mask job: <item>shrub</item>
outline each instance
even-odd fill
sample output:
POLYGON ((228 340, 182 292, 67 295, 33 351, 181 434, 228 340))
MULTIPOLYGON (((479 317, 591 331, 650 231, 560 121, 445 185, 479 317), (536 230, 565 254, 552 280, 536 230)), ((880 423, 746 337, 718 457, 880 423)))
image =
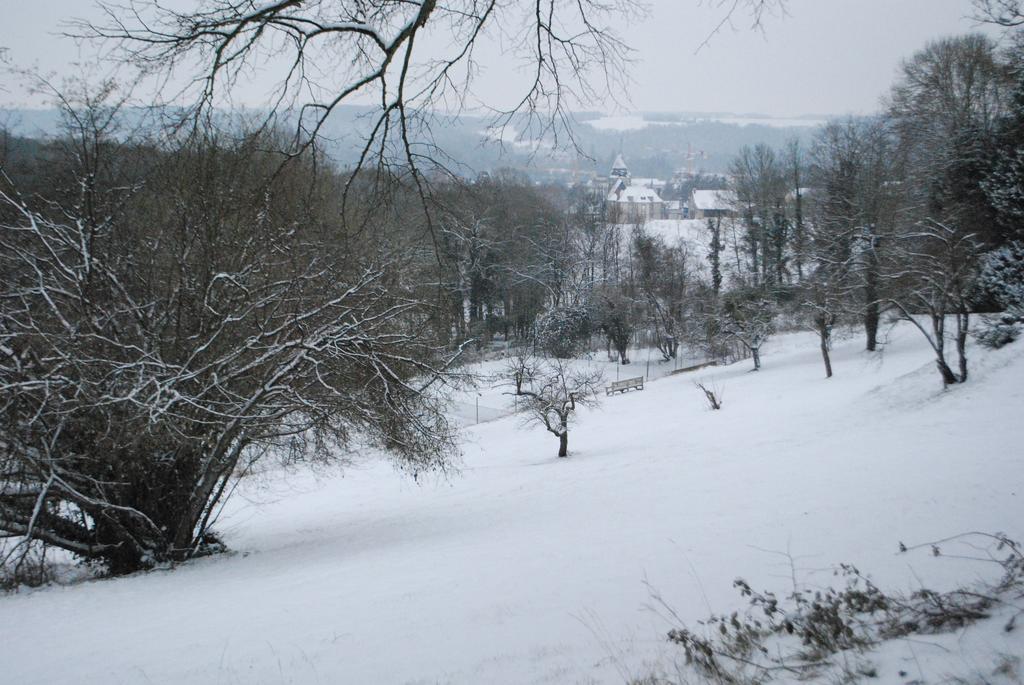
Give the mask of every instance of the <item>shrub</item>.
MULTIPOLYGON (((1020 544, 1001 534, 974 533, 945 540, 964 538, 988 540, 988 557, 979 560, 996 562, 1003 572, 997 581, 940 593, 924 588, 908 594, 883 592, 854 566, 842 563, 834 572, 845 581, 841 587, 808 592, 795 587, 785 598, 768 591, 758 592, 740 578, 733 583, 750 605, 746 612, 709 616, 697 629, 681 624, 668 632, 668 640, 682 649, 686 664, 700 676, 716 683, 764 683, 779 675, 799 679, 834 675, 877 676, 869 661, 849 662, 851 651, 864 652, 886 640, 958 630, 991 616, 994 606, 1012 604, 1024 588, 1024 556, 1020 544)), ((1007 632, 1014 630, 1016 618, 1024 611, 1016 611, 1002 628, 1007 632)), ((672 616, 676 613, 655 593, 652 599, 672 616)), ((938 543, 927 543, 934 556, 943 555, 938 543)), ((901 542, 900 552, 909 551, 901 542)))
POLYGON ((551 356, 564 359, 576 356, 581 350, 591 334, 592 324, 590 312, 584 306, 566 306, 552 309, 542 315, 535 324, 535 340, 538 347, 551 356))
POLYGON ((997 349, 1017 340, 1021 334, 1024 321, 1024 310, 1006 312, 997 316, 984 318, 981 327, 973 334, 979 343, 988 348, 997 349))

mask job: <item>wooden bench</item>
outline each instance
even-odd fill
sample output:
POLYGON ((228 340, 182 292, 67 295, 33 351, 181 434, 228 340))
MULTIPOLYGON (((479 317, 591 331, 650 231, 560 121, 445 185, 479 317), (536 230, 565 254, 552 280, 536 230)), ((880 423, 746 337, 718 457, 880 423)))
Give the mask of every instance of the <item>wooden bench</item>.
POLYGON ((614 381, 611 385, 606 387, 606 394, 609 396, 617 392, 627 392, 630 390, 643 390, 644 383, 644 379, 642 376, 618 381, 614 381))

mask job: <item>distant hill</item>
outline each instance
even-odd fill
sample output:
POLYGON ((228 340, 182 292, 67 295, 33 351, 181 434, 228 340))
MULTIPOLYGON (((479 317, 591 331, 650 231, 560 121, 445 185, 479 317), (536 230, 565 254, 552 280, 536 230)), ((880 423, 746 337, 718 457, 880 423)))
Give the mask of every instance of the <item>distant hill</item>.
MULTIPOLYGON (((505 130, 501 141, 487 131, 487 119, 474 116, 444 117, 431 130, 435 143, 449 156, 457 172, 468 177, 503 167, 520 170, 536 180, 568 180, 606 174, 616 154, 621 151, 635 176, 668 178, 676 170, 691 165, 695 171, 724 172, 742 146, 764 143, 778 148, 794 137, 806 143, 827 117, 819 116, 781 119, 764 116, 727 113, 663 112, 614 116, 591 113, 578 113, 575 134, 579 150, 556 150, 519 139, 514 125, 505 130)), ((348 106, 339 108, 324 127, 325 149, 339 164, 351 164, 357 159, 371 108, 348 106)), ((60 115, 56 109, 0 109, 0 126, 19 136, 48 138, 60 130, 60 115)), ((148 113, 142 109, 129 111, 128 126, 143 121, 148 113)))

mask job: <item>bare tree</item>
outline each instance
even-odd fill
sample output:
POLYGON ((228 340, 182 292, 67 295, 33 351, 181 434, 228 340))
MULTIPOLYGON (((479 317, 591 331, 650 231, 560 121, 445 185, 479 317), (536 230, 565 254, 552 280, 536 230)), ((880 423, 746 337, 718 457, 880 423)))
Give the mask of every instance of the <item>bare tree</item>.
POLYGON ((710 388, 706 386, 703 382, 697 381, 694 385, 702 391, 711 410, 719 410, 723 407, 722 389, 712 382, 710 388))
POLYGON ((975 236, 930 219, 899 237, 899 255, 903 268, 890 276, 898 281, 897 295, 890 299, 891 304, 924 336, 935 353, 937 368, 945 385, 965 382, 968 377, 966 350, 970 319, 970 300, 979 265, 980 244, 975 236), (954 372, 947 361, 945 351, 948 337, 952 339, 956 350, 958 371, 954 372), (930 325, 927 329, 914 315, 926 315, 930 325), (951 335, 946 332, 949 318, 953 319, 955 327, 951 335))
POLYGON ((975 10, 975 18, 980 21, 991 23, 1006 27, 1016 27, 1024 25, 1024 0, 971 0, 975 10))
POLYGON ((998 217, 980 181, 990 169, 993 141, 1011 103, 1012 69, 1000 60, 995 43, 984 36, 976 34, 934 41, 906 62, 892 91, 887 117, 897 137, 902 169, 899 180, 903 229, 897 232, 895 245, 898 256, 890 277, 897 285, 889 300, 926 338, 936 354, 936 364, 945 385, 964 382, 968 374, 965 350, 971 306, 970 297, 978 267, 978 256, 984 244, 1000 241, 998 217), (944 355, 948 336, 957 348, 958 370, 954 372, 944 355), (947 317, 953 317, 955 331, 947 335, 947 317), (928 316, 930 327, 923 326, 914 315, 928 316))
POLYGON ((568 457, 568 440, 570 420, 578 407, 592 407, 598 404, 598 393, 604 376, 599 369, 577 369, 568 361, 560 359, 547 359, 531 356, 518 355, 509 360, 508 371, 515 388, 514 395, 525 399, 523 411, 527 413, 526 422, 539 424, 559 439, 558 457, 568 457))
MULTIPOLYGON (((426 193, 431 169, 445 170, 452 162, 433 142, 432 129, 450 116, 472 107, 490 112, 490 138, 575 145, 572 112, 621 101, 628 88, 626 69, 633 53, 618 35, 617 27, 647 12, 641 0, 446 0, 270 0, 206 0, 198 10, 178 10, 159 0, 129 0, 101 3, 107 17, 101 22, 76 26, 76 35, 115 44, 122 59, 168 84, 168 103, 194 103, 185 113, 197 121, 209 116, 214 108, 230 104, 232 91, 241 83, 256 84, 255 73, 266 86, 266 125, 290 121, 293 132, 287 152, 295 155, 322 136, 330 115, 346 104, 370 105, 359 135, 364 139, 355 168, 373 167, 385 177, 400 175, 426 193), (502 102, 482 102, 475 96, 475 80, 489 67, 511 67, 528 74, 523 86, 502 102), (500 38, 508 47, 499 64, 483 63, 478 44, 500 38)), ((784 6, 784 0, 729 0, 724 6, 722 25, 743 11, 759 27, 765 13, 784 6)))
POLYGON ((839 280, 839 274, 827 268, 820 268, 810 274, 802 284, 801 290, 804 296, 801 306, 806 313, 809 326, 818 336, 820 349, 824 365, 826 378, 831 378, 833 374, 830 354, 831 350, 833 329, 841 320, 847 306, 847 301, 844 297, 846 290, 839 280))
POLYGON ((621 365, 629 365, 628 348, 634 331, 633 310, 633 303, 629 297, 613 287, 606 287, 595 293, 593 309, 595 310, 597 324, 605 335, 611 347, 615 350, 621 365))
POLYGON ((1000 60, 996 44, 984 35, 972 34, 932 42, 904 63, 900 76, 891 91, 887 119, 898 140, 897 152, 903 168, 902 181, 908 224, 931 220, 971 233, 984 242, 996 242, 1000 238, 999 221, 980 181, 989 172, 994 153, 993 144, 998 126, 1011 106, 1012 70, 1000 60))
POLYGON ((765 17, 772 14, 785 14, 787 1, 783 0, 725 0, 708 0, 711 6, 724 10, 720 20, 699 45, 695 52, 699 51, 710 43, 713 38, 726 27, 733 26, 736 13, 745 4, 749 12, 750 29, 763 30, 765 17))
POLYGON ((299 160, 282 173, 262 150, 270 143, 259 136, 229 147, 213 140, 189 139, 173 150, 105 144, 103 132, 87 125, 70 161, 52 158, 48 164, 70 164, 73 196, 46 201, 23 198, 6 182, 0 189, 0 452, 0 533, 60 547, 119 573, 186 558, 219 547, 210 527, 240 474, 264 458, 335 459, 343 455, 336 447, 357 440, 389 449, 409 471, 444 468, 456 449, 440 403, 427 388, 445 374, 446 361, 430 334, 431 307, 401 273, 409 271, 407 258, 386 248, 354 251, 329 208, 340 180, 322 173, 315 193, 309 194, 312 160, 299 160), (115 152, 154 161, 142 176, 110 176, 128 165, 104 159, 115 152), (85 167, 77 148, 93 152, 85 167))
POLYGON ((440 223, 440 241, 443 253, 452 272, 451 281, 447 285, 453 297, 454 331, 458 339, 480 334, 475 325, 484 318, 486 290, 493 270, 495 253, 502 247, 502 241, 494 235, 489 216, 472 213, 466 215, 450 211, 445 213, 440 223))
POLYGON ((653 325, 656 346, 662 354, 663 361, 669 361, 676 358, 683 331, 683 309, 689 277, 685 250, 679 246, 669 246, 659 237, 648 236, 642 229, 636 229, 633 234, 632 247, 636 285, 643 298, 648 321, 653 325))
POLYGON ((867 351, 875 351, 883 301, 883 273, 891 256, 886 251, 902 215, 900 184, 893 158, 895 152, 890 133, 883 121, 849 119, 830 123, 819 132, 812 147, 810 176, 815 189, 810 202, 812 220, 805 241, 806 258, 815 270, 822 267, 829 274, 825 280, 846 290, 850 305, 857 299, 864 326, 867 351))
POLYGON ((761 366, 760 352, 764 344, 775 332, 775 320, 777 308, 774 302, 764 294, 758 291, 737 291, 729 295, 722 304, 713 314, 713 328, 717 335, 739 343, 751 354, 755 371, 760 370, 761 366))
POLYGON ((255 73, 270 73, 267 124, 282 116, 293 121, 290 152, 300 151, 319 138, 330 115, 345 104, 377 103, 365 122, 365 140, 356 167, 368 165, 393 173, 410 173, 413 184, 426 184, 425 167, 444 167, 446 157, 432 143, 431 128, 439 120, 435 112, 456 113, 475 105, 474 82, 482 68, 477 43, 502 35, 512 47, 502 60, 529 71, 524 89, 504 103, 491 103, 493 138, 504 141, 506 128, 525 140, 571 141, 572 109, 617 98, 625 89, 624 69, 631 53, 613 28, 627 17, 645 11, 635 0, 529 1, 465 0, 409 2, 405 0, 277 0, 260 4, 251 0, 207 0, 200 9, 183 11, 154 0, 130 0, 125 4, 105 3, 106 21, 78 27, 78 34, 116 43, 124 60, 185 87, 173 99, 195 103, 187 114, 199 118, 229 101, 232 89, 255 73))
POLYGON ((796 270, 796 278, 799 283, 804 277, 803 262, 806 234, 804 219, 805 215, 804 206, 805 200, 804 175, 806 164, 805 153, 801 148, 799 139, 794 138, 787 143, 785 151, 785 163, 790 184, 793 209, 792 244, 794 265, 796 270))
POLYGON ((736 193, 746 231, 743 237, 745 249, 749 257, 749 274, 754 285, 778 283, 782 281, 786 254, 786 236, 785 198, 788 185, 785 167, 776 152, 767 145, 760 144, 753 147, 745 146, 730 166, 733 187, 736 193))
POLYGON ((538 359, 532 344, 523 344, 515 347, 509 355, 506 361, 506 374, 513 387, 513 395, 518 396, 531 387, 535 379, 538 368, 538 359))

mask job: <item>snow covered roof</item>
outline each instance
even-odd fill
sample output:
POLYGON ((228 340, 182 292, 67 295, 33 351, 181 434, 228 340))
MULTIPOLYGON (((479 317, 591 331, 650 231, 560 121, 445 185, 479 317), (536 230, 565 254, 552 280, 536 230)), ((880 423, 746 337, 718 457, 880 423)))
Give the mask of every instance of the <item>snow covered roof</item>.
POLYGON ((693 190, 692 195, 691 208, 706 211, 710 210, 725 211, 734 209, 737 201, 736 195, 733 191, 723 190, 693 190))
POLYGON ((628 185, 620 190, 615 186, 610 193, 607 199, 612 202, 662 202, 661 198, 654 189, 637 185, 628 185))
POLYGON ((641 178, 633 177, 631 181, 633 185, 645 186, 657 189, 662 188, 666 185, 666 181, 656 178, 641 178))
POLYGON ((618 154, 612 166, 611 173, 612 176, 628 176, 628 168, 621 154, 618 154))

